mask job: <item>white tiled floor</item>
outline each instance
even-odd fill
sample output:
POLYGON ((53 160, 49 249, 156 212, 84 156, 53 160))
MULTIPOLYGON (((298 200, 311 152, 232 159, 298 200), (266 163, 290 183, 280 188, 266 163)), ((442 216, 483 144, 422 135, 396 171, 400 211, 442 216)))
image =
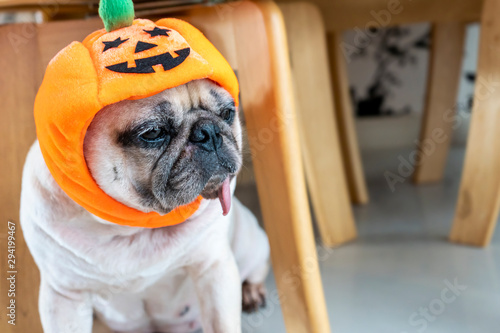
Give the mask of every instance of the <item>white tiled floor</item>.
MULTIPOLYGON (((449 244, 446 239, 453 217, 463 158, 463 149, 452 149, 444 181, 440 184, 415 187, 409 179, 402 184, 398 184, 394 193, 389 189, 384 177, 385 170, 396 172, 399 162, 400 152, 373 152, 363 156, 371 198, 368 205, 354 208, 359 232, 359 240, 329 252, 322 251, 320 265, 332 331, 340 333, 411 333, 415 332, 444 333, 491 333, 500 332, 500 232, 497 232, 490 247, 479 249, 449 244), (444 289, 455 282, 467 289, 455 291, 458 296, 444 289)), ((244 332, 285 333, 282 317, 278 307, 271 302, 272 306, 258 314, 244 317, 244 332)), ((268 290, 276 290, 271 276, 268 280, 268 290)), ((404 151, 401 155, 406 159, 410 151, 404 151)))

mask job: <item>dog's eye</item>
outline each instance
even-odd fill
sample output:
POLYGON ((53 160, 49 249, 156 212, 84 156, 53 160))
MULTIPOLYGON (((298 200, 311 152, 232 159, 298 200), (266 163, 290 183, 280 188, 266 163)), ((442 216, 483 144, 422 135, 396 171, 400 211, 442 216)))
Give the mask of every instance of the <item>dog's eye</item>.
POLYGON ((166 138, 166 132, 161 128, 154 128, 147 131, 140 135, 140 137, 143 141, 150 142, 158 142, 166 138))
POLYGON ((234 109, 228 108, 226 108, 221 112, 220 116, 226 123, 231 124, 233 123, 235 113, 234 109))

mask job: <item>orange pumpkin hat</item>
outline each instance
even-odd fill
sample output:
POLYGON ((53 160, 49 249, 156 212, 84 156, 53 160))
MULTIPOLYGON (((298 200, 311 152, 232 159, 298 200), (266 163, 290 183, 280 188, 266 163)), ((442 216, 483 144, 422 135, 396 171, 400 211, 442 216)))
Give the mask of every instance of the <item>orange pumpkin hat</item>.
POLYGON ((108 31, 102 29, 87 36, 83 43, 73 42, 57 54, 48 65, 43 81, 35 100, 34 112, 38 139, 44 159, 55 180, 68 196, 91 213, 108 221, 123 225, 152 228, 173 225, 183 222, 197 210, 203 198, 199 197, 193 202, 178 208, 163 216, 155 212, 145 213, 124 205, 107 195, 97 184, 89 172, 83 153, 83 143, 87 129, 97 112, 106 106, 127 99, 141 99, 197 79, 209 78, 227 90, 238 104, 238 85, 235 75, 228 63, 202 33, 186 22, 176 19, 162 19, 156 22, 141 19, 133 20, 133 3, 129 0, 110 0, 100 3, 100 14, 108 31))

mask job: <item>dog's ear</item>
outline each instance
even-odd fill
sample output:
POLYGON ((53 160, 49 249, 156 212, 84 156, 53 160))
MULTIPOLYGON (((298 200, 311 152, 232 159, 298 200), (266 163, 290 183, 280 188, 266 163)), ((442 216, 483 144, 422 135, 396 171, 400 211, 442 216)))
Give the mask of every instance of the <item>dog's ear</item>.
POLYGON ((83 141, 85 133, 94 116, 103 107, 98 100, 98 82, 96 72, 88 50, 81 43, 73 42, 57 54, 47 67, 44 78, 35 100, 34 113, 37 131, 37 135, 44 158, 48 167, 58 184, 64 184, 63 188, 72 199, 80 203, 88 194, 83 193, 97 186, 91 176, 83 156, 83 141))

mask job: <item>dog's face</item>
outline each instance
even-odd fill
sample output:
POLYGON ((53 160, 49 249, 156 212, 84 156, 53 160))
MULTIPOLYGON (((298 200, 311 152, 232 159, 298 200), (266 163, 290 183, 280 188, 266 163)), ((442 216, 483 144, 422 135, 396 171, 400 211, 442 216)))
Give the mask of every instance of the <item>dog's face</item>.
POLYGON ((124 204, 145 212, 155 211, 161 214, 166 214, 178 206, 188 204, 201 194, 204 198, 213 199, 219 197, 223 207, 228 204, 229 179, 236 175, 241 166, 241 129, 237 112, 231 94, 208 79, 193 81, 181 86, 167 90, 147 98, 136 100, 126 100, 106 107, 99 111, 89 126, 84 142, 84 154, 90 171, 96 182, 107 194, 124 204))

